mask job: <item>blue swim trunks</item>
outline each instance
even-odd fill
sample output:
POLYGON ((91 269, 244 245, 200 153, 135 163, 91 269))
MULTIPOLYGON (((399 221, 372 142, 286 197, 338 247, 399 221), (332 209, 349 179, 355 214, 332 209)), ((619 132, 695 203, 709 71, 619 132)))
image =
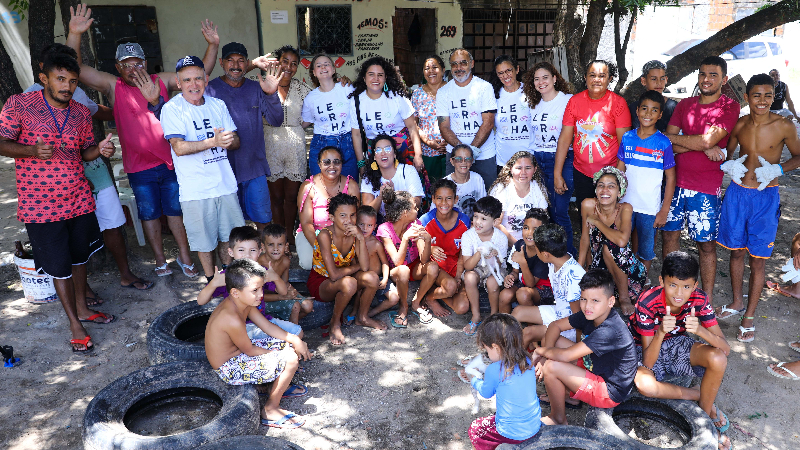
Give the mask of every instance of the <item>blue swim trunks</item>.
POLYGON ((703 242, 716 241, 718 233, 721 201, 719 195, 709 194, 683 188, 676 187, 672 200, 666 224, 661 229, 665 231, 679 231, 686 227, 690 238, 696 242, 703 242))
POLYGON ((722 205, 719 235, 717 241, 719 245, 731 250, 747 249, 751 256, 759 258, 767 258, 771 256, 778 227, 778 220, 781 214, 780 205, 780 199, 778 186, 769 187, 760 192, 754 187, 745 187, 732 182, 726 191, 722 205))

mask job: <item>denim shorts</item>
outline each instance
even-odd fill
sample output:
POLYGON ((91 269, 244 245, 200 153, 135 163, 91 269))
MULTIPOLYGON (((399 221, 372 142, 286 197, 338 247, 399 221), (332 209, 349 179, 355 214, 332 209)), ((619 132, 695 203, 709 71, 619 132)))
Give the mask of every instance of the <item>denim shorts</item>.
POLYGON ((253 222, 265 224, 272 221, 271 203, 266 175, 261 176, 253 179, 238 183, 238 198, 244 218, 253 222))
POLYGON ((321 149, 328 146, 334 146, 340 149, 344 159, 342 167, 341 174, 345 176, 349 175, 358 181, 358 176, 357 159, 353 148, 352 135, 349 131, 338 135, 326 135, 314 134, 310 146, 308 162, 311 176, 315 175, 321 172, 318 162, 318 156, 321 149))
POLYGON ((662 231, 681 231, 686 225, 691 240, 697 242, 705 242, 716 241, 718 233, 721 208, 721 200, 719 195, 708 194, 684 188, 676 187, 672 200, 666 224, 662 227, 662 231))
POLYGON ((654 221, 656 216, 641 213, 633 212, 632 217, 632 230, 636 230, 637 236, 637 256, 644 261, 650 261, 656 258, 654 251, 655 235, 654 221))
POLYGON ((179 187, 175 171, 167 168, 166 163, 161 165, 135 173, 128 173, 128 180, 136 200, 138 213, 140 220, 145 221, 154 220, 160 218, 162 214, 169 216, 182 216, 182 211, 179 200, 179 187))

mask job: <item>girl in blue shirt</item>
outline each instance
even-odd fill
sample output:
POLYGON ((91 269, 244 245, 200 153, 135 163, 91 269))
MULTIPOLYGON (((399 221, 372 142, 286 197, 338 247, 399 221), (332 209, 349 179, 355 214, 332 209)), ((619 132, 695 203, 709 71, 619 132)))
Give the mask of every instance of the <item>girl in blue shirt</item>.
POLYGON ((476 450, 493 450, 502 443, 517 444, 534 436, 541 426, 541 414, 539 400, 536 391, 536 376, 530 360, 524 349, 521 324, 510 314, 493 314, 483 321, 477 331, 477 342, 479 347, 486 352, 492 363, 486 368, 484 379, 472 378, 471 385, 483 398, 490 398, 496 394, 496 415, 476 419, 471 425, 468 432, 471 442, 476 450))

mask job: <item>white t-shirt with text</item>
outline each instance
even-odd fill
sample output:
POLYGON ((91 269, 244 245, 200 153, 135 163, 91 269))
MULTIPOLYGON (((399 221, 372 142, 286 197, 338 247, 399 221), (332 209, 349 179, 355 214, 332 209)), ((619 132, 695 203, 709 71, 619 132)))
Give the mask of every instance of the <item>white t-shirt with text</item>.
POLYGON ((523 91, 522 83, 517 91, 509 93, 504 88, 500 88, 500 97, 496 100, 497 110, 495 117, 496 147, 496 162, 498 166, 503 166, 517 151, 530 151, 532 137, 531 132, 530 115, 531 111, 528 105, 526 96, 523 91))
POLYGON ((573 96, 559 91, 554 99, 547 101, 541 100, 531 112, 530 117, 532 140, 532 151, 545 152, 556 152, 558 140, 561 132, 563 115, 569 99, 573 96))
MULTIPOLYGON (((482 113, 498 109, 491 84, 473 75, 469 85, 462 87, 458 86, 453 79, 437 91, 436 100, 436 110, 438 116, 446 116, 450 118, 450 128, 462 143, 470 145, 483 122, 482 113)), ((480 147, 482 151, 478 159, 483 160, 496 157, 494 130, 492 130, 484 144, 480 147)), ((447 152, 452 153, 452 146, 448 143, 447 152)))
MULTIPOLYGON (((401 96, 396 96, 390 93, 385 93, 375 100, 369 98, 366 91, 359 95, 359 108, 364 129, 368 139, 373 139, 380 134, 386 134, 390 136, 394 136, 405 128, 404 120, 412 116, 415 112, 409 99, 401 96)), ((350 128, 359 130, 358 118, 356 117, 355 98, 350 100, 350 128)))
MULTIPOLYGON (((480 199, 487 196, 485 185, 481 176, 474 172, 470 171, 469 180, 462 184, 456 183, 458 200, 456 207, 463 213, 472 220, 472 215, 475 203, 480 199)), ((449 174, 445 178, 455 182, 453 179, 453 174, 449 174)), ((431 209, 435 208, 434 204, 431 209)))
MULTIPOLYGON (((406 164, 399 164, 395 174, 391 180, 395 191, 406 191, 415 197, 424 197, 425 194, 422 185, 421 180, 417 171, 413 166, 406 164)), ((380 194, 380 190, 373 190, 372 184, 367 177, 363 177, 361 184, 361 193, 369 193, 376 197, 380 194)), ((380 209, 381 214, 385 214, 385 209, 382 202, 380 209)), ((389 181, 381 177, 381 185, 389 181)))
POLYGON ((530 189, 528 194, 523 198, 519 198, 512 180, 505 186, 499 184, 492 188, 490 195, 500 201, 503 205, 503 214, 502 225, 509 231, 516 241, 522 238, 522 230, 525 216, 528 210, 532 208, 547 209, 547 199, 543 194, 537 182, 532 180, 530 183, 530 189))
POLYGON ((348 96, 353 90, 352 86, 342 86, 338 82, 330 92, 322 92, 319 87, 310 92, 304 99, 302 111, 302 121, 314 124, 314 134, 330 136, 340 135, 345 132, 351 132, 349 115, 350 111, 350 100, 348 96))
MULTIPOLYGON (((179 198, 181 202, 214 198, 237 192, 237 183, 228 159, 226 148, 214 147, 189 155, 179 156, 172 149, 172 156, 179 185, 179 198)), ((227 131, 235 131, 237 128, 223 100, 204 95, 204 104, 199 106, 191 104, 184 99, 182 94, 178 94, 163 106, 160 119, 165 138, 179 137, 188 142, 201 141, 214 136, 214 128, 223 128, 227 131)))

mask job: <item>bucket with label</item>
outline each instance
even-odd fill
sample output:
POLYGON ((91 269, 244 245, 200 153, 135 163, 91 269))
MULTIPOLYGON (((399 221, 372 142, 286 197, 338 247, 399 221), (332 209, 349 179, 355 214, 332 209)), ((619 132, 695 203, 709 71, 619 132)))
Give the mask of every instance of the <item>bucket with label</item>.
POLYGON ((39 304, 49 303, 59 300, 53 283, 53 279, 48 275, 44 275, 37 273, 33 259, 27 259, 21 258, 15 255, 14 260, 19 272, 25 297, 30 303, 39 304))

